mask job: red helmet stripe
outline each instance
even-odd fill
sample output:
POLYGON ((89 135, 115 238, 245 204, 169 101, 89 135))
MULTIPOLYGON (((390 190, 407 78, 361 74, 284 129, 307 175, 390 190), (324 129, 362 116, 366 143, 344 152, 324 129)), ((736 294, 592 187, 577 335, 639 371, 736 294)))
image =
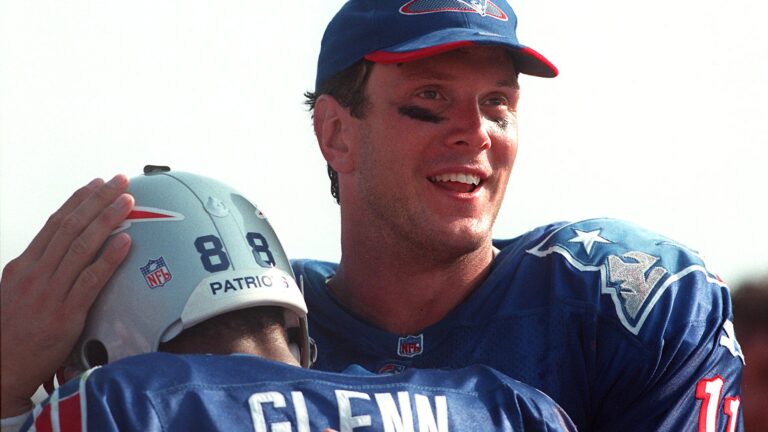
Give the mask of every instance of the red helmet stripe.
POLYGON ((171 218, 175 216, 171 214, 162 213, 144 210, 132 210, 126 218, 130 220, 137 219, 154 219, 171 218))
POLYGON ((115 234, 126 229, 131 226, 132 223, 143 222, 174 221, 184 220, 184 216, 180 213, 151 207, 144 207, 136 206, 129 214, 126 218, 111 234, 115 234))

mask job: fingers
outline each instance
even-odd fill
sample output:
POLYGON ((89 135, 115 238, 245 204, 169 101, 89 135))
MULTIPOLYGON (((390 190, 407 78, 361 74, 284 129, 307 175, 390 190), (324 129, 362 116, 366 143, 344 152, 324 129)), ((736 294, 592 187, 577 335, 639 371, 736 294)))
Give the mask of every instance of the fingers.
POLYGON ((102 255, 94 264, 90 265, 96 254, 112 231, 123 221, 133 207, 134 203, 133 197, 127 194, 122 194, 98 214, 90 224, 76 237, 72 241, 66 253, 63 257, 53 277, 65 286, 71 285, 79 278, 87 278, 93 282, 103 285, 122 260, 122 258, 116 261, 114 247, 121 246, 127 254, 129 244, 126 244, 127 236, 116 236, 110 243, 111 247, 107 247, 102 255))
POLYGON ((35 237, 27 248, 17 259, 24 261, 36 261, 42 256, 51 240, 61 224, 62 219, 76 209, 79 205, 93 194, 100 187, 105 183, 102 179, 98 178, 93 180, 86 185, 77 190, 59 209, 50 216, 41 230, 35 237))
POLYGON ((110 240, 100 256, 89 266, 84 269, 77 278, 67 298, 67 307, 71 310, 70 315, 75 314, 81 315, 83 318, 101 290, 105 285, 125 258, 130 250, 131 240, 128 234, 120 233, 110 240))
MULTIPOLYGON (((58 228, 51 238, 37 265, 53 276, 59 286, 70 287, 78 275, 91 261, 111 230, 127 215, 133 200, 122 196, 128 185, 127 177, 118 174, 108 182, 100 187, 62 218, 58 228), (116 200, 120 201, 121 205, 111 206, 116 200), (86 236, 81 236, 86 232, 86 236)), ((68 289, 56 293, 59 295, 67 295, 68 289)))
POLYGON ((2 415, 6 415, 7 401, 27 401, 37 387, 59 367, 70 352, 81 332, 89 308, 100 291, 126 256, 130 247, 130 238, 125 232, 115 236, 106 244, 98 258, 94 257, 112 231, 126 216, 135 204, 133 198, 125 193, 129 182, 125 176, 119 174, 107 183, 97 179, 77 191, 52 215, 24 253, 9 263, 3 270, 0 285, 0 309, 2 345, 13 349, 2 349, 2 415))

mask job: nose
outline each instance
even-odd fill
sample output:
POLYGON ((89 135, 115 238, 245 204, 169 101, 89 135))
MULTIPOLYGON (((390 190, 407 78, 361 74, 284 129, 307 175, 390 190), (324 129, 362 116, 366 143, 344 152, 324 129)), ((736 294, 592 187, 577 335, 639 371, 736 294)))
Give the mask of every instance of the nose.
POLYGON ((472 101, 472 103, 466 103, 455 107, 454 112, 449 115, 449 122, 452 128, 447 138, 446 143, 451 146, 460 146, 473 148, 477 148, 481 150, 490 148, 491 142, 489 131, 489 120, 485 117, 476 101, 472 101))

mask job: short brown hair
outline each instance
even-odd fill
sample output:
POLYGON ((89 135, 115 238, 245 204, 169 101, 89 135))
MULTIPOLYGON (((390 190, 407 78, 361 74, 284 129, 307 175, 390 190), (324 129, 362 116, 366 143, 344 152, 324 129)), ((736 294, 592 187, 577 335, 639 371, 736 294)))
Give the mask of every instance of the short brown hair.
POLYGON ((250 335, 257 335, 276 330, 283 335, 286 341, 288 340, 285 328, 284 309, 276 306, 258 306, 233 311, 213 317, 184 330, 170 341, 159 344, 158 350, 163 352, 182 353, 200 352, 228 354, 225 348, 219 349, 216 344, 217 341, 222 340, 228 335, 238 335, 246 338, 250 335))

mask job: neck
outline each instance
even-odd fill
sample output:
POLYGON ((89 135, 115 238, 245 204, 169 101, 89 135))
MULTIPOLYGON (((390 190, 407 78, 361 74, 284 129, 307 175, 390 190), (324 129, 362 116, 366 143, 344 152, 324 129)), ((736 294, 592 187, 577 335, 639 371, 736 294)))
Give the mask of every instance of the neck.
POLYGON ((257 331, 251 331, 247 329, 227 328, 213 332, 209 331, 186 331, 170 341, 160 345, 159 351, 181 354, 202 353, 224 355, 239 353, 253 355, 279 362, 299 366, 297 361, 290 351, 285 330, 281 325, 276 324, 257 331))
MULTIPOLYGON (((296 366, 300 366, 291 353, 287 343, 283 335, 273 334, 268 333, 255 336, 249 335, 246 337, 236 337, 214 342, 208 352, 215 354, 227 354, 240 353, 253 355, 271 360, 296 366)), ((278 329, 282 333, 283 329, 278 329)))
POLYGON ((332 295, 349 310, 358 316, 387 331, 398 334, 414 334, 442 319, 476 289, 488 275, 494 253, 490 238, 479 247, 469 252, 450 257, 444 250, 426 251, 422 248, 390 247, 381 244, 380 238, 370 244, 358 240, 346 242, 342 234, 343 254, 337 274, 327 283, 332 295))

